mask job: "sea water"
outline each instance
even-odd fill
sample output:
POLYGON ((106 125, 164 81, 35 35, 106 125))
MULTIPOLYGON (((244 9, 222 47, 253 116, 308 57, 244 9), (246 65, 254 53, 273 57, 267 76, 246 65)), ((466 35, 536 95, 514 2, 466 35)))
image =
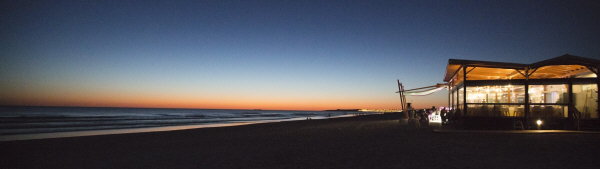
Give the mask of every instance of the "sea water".
MULTIPOLYGON (((0 108, 0 137, 9 138, 9 136, 39 134, 74 132, 83 133, 101 130, 128 129, 137 129, 140 131, 148 131, 138 129, 145 128, 172 128, 176 126, 226 126, 230 124, 248 123, 270 121, 285 121, 299 119, 314 119, 336 117, 347 115, 352 115, 363 112, 345 111, 296 111, 274 110, 238 110, 216 109, 180 109, 158 108, 118 108, 96 107, 44 107, 6 106, 0 108)), ((199 128, 197 127, 178 127, 181 128, 199 128)), ((116 132, 104 132, 108 134, 116 132)), ((136 130, 126 130, 129 131, 138 131, 136 130)))

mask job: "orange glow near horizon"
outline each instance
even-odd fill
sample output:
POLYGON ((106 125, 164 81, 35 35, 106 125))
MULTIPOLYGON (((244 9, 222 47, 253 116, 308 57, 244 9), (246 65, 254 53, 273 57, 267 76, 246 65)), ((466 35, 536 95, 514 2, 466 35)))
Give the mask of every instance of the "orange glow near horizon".
MULTIPOLYGON (((276 86, 248 88, 238 87, 201 87, 176 85, 159 85, 148 83, 122 85, 93 83, 89 84, 65 83, 44 83, 24 85, 12 84, 0 84, 0 105, 37 106, 72 106, 95 107, 130 107, 153 108, 187 108, 210 109, 253 109, 276 110, 319 110, 342 109, 399 109, 400 105, 397 94, 393 93, 393 85, 390 90, 386 89, 369 90, 365 89, 350 93, 348 89, 315 88, 310 86, 293 90, 276 86)), ((432 106, 447 106, 447 92, 441 91, 429 96, 411 96, 407 98, 408 102, 412 102, 414 108, 428 108, 432 106)))
MULTIPOLYGON (((276 110, 318 110, 341 109, 398 109, 400 103, 393 94, 385 98, 362 98, 358 96, 352 97, 333 96, 325 97, 294 96, 276 95, 241 96, 219 95, 207 95, 201 96, 158 94, 160 93, 122 93, 114 92, 74 93, 66 92, 62 93, 58 92, 22 93, 11 92, 9 93, 3 93, 4 97, 0 98, 0 104, 5 105, 36 106, 72 106, 95 107, 129 107, 152 108, 189 108, 212 109, 253 109, 276 110)), ((427 108, 431 106, 444 106, 445 101, 438 96, 434 99, 420 98, 409 98, 409 101, 415 101, 414 108, 427 108)))

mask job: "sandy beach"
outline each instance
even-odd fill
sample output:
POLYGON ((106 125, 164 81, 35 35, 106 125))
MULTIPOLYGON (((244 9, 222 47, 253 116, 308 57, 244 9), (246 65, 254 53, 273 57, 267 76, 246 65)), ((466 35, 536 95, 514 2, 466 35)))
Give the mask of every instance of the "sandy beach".
POLYGON ((410 127, 398 120, 396 114, 384 114, 330 119, 294 121, 229 127, 196 129, 175 131, 79 137, 20 141, 0 142, 3 157, 0 163, 0 168, 446 168, 595 168, 599 166, 598 154, 600 150, 600 134, 563 133, 529 134, 485 133, 436 133, 429 127, 416 128, 410 127))

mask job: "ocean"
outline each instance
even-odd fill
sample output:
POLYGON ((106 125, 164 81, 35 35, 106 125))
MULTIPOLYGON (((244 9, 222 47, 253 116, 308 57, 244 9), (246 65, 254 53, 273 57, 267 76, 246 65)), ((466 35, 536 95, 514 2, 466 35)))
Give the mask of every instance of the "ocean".
MULTIPOLYGON (((157 128, 157 131, 161 131, 160 127, 178 126, 182 129, 187 128, 182 126, 193 126, 188 128, 200 128, 204 126, 216 126, 240 123, 270 122, 296 120, 329 118, 352 115, 365 112, 349 111, 297 111, 275 110, 239 110, 217 109, 181 109, 159 108, 121 108, 99 107, 42 107, 20 106, 5 106, 0 108, 0 137, 4 137, 6 141, 11 136, 43 134, 47 135, 54 133, 76 132, 80 133, 88 131, 109 130, 113 131, 121 129, 157 128)), ((119 132, 104 132, 108 134, 119 132)), ((138 130, 141 131, 153 131, 151 130, 138 130)))

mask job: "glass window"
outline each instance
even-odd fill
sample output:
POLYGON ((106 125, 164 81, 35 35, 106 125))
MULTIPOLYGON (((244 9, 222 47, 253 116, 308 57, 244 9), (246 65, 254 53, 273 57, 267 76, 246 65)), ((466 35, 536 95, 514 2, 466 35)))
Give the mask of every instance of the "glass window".
POLYGON ((534 105, 530 106, 530 117, 533 118, 564 118, 568 117, 568 106, 564 105, 534 105))
POLYGON ((530 103, 568 103, 568 85, 564 84, 562 85, 530 85, 529 87, 530 103))
POLYGON ((455 103, 456 105, 455 110, 456 108, 456 113, 462 115, 463 106, 463 92, 462 87, 458 87, 460 88, 456 88, 454 97, 456 97, 456 101, 455 103))
POLYGON ((598 118, 597 107, 598 101, 597 103, 598 97, 598 91, 597 84, 574 84, 573 87, 573 99, 575 107, 577 111, 581 112, 581 117, 585 119, 596 118, 598 118))
POLYGON ((468 104, 467 115, 465 116, 478 117, 523 117, 524 115, 524 106, 522 105, 501 105, 497 104, 493 105, 481 104, 468 104))
POLYGON ((500 86, 475 86, 467 88, 467 103, 524 103, 525 94, 523 85, 502 85, 500 86))

